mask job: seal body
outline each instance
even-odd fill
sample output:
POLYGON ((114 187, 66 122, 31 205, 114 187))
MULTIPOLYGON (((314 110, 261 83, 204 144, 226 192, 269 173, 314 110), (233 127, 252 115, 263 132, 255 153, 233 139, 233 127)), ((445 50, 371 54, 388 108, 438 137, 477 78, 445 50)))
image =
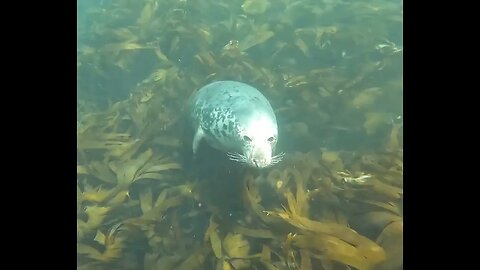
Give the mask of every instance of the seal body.
POLYGON ((277 123, 275 114, 270 104, 264 95, 254 87, 237 81, 217 81, 204 86, 194 93, 189 102, 188 109, 191 124, 195 132, 193 143, 193 153, 196 154, 200 142, 204 139, 212 147, 227 153, 230 159, 254 167, 264 168, 280 161, 283 155, 273 155, 278 138, 277 123))

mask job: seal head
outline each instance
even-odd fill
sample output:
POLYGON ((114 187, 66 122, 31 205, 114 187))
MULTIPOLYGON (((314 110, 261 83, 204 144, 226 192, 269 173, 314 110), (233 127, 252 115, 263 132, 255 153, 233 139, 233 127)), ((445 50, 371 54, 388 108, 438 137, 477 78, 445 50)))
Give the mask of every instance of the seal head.
POLYGON ((196 153, 201 140, 205 139, 208 144, 214 148, 226 152, 230 159, 253 167, 264 168, 281 161, 283 154, 273 155, 278 139, 278 131, 276 118, 273 109, 268 101, 256 88, 240 82, 232 81, 218 81, 207 85, 195 92, 189 103, 189 114, 192 126, 196 130, 193 142, 193 152, 196 153))

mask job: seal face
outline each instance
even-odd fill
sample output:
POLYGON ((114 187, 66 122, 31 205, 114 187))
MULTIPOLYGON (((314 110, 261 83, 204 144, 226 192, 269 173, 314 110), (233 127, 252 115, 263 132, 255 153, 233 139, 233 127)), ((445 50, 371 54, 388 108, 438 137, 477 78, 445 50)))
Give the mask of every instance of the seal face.
POLYGON ((273 155, 278 138, 278 134, 276 117, 272 108, 265 96, 252 86, 237 81, 217 81, 204 86, 194 93, 189 102, 189 116, 193 127, 196 131, 193 141, 193 153, 196 153, 200 142, 203 138, 212 147, 227 153, 230 159, 253 167, 264 168, 281 161, 284 154, 273 155))

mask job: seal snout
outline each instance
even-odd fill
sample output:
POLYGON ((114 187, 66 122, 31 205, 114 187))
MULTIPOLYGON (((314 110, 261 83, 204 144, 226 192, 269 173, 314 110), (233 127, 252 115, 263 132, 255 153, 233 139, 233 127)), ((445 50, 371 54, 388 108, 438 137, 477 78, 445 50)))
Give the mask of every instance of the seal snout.
POLYGON ((253 164, 254 162, 255 167, 260 168, 264 168, 270 165, 270 162, 265 159, 259 160, 261 159, 253 159, 253 164))
POLYGON ((251 160, 251 161, 255 167, 260 168, 264 168, 269 166, 270 164, 271 166, 271 151, 270 151, 266 149, 259 149, 257 148, 251 160))

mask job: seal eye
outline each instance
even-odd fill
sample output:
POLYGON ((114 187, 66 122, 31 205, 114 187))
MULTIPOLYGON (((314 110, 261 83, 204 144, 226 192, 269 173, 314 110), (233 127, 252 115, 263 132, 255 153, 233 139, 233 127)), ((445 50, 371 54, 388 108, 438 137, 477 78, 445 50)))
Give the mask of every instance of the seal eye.
POLYGON ((274 141, 274 137, 270 137, 266 140, 271 143, 274 141))
POLYGON ((243 139, 248 142, 251 142, 252 141, 250 137, 247 136, 243 136, 243 139))

